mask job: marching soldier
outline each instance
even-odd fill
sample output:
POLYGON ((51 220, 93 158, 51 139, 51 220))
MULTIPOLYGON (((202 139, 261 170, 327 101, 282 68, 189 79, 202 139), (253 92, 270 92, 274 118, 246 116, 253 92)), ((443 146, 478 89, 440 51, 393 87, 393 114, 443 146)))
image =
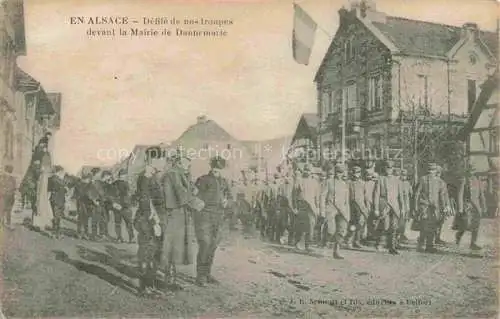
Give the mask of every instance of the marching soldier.
POLYGON ((361 241, 366 238, 363 238, 365 231, 366 223, 369 213, 368 209, 365 202, 365 183, 361 177, 361 168, 358 166, 353 166, 352 178, 349 184, 349 199, 351 214, 351 225, 356 229, 352 233, 350 230, 346 240, 349 247, 361 248, 361 241), (350 240, 352 237, 352 245, 350 240))
POLYGON ((375 185, 374 192, 374 215, 378 218, 377 223, 377 233, 375 246, 377 250, 380 250, 380 245, 384 238, 386 239, 387 247, 389 253, 395 255, 399 254, 396 249, 396 237, 399 220, 401 216, 401 198, 402 200, 400 179, 392 175, 393 169, 393 163, 387 160, 384 164, 384 172, 385 174, 379 177, 375 185))
POLYGON ((456 218, 462 222, 457 223, 456 244, 459 245, 465 231, 471 231, 470 249, 475 250, 479 250, 482 248, 476 244, 479 232, 481 215, 485 213, 487 209, 484 191, 481 181, 478 176, 475 175, 475 168, 471 165, 463 178, 462 179, 458 191, 458 212, 456 218))
POLYGON ((56 165, 54 169, 55 174, 50 177, 48 181, 48 191, 50 194, 50 202, 53 213, 53 224, 54 234, 57 240, 61 237, 60 231, 60 224, 62 217, 64 217, 65 204, 66 200, 66 188, 64 180, 65 174, 64 170, 62 166, 56 165))
POLYGON ((14 176, 12 176, 13 169, 13 165, 6 165, 4 169, 4 173, 0 173, 0 203, 1 225, 6 227, 8 229, 12 229, 11 220, 11 213, 15 200, 16 184, 16 180, 14 176))
POLYGON ((340 244, 343 243, 347 230, 348 224, 350 220, 349 195, 349 188, 346 182, 344 181, 345 169, 343 165, 339 164, 335 166, 334 177, 333 179, 329 179, 324 190, 324 194, 323 196, 325 213, 326 217, 328 234, 333 238, 333 257, 336 259, 343 259, 344 257, 340 255, 340 244))
POLYGON ((291 208, 289 212, 288 226, 289 230, 288 235, 288 245, 293 246, 295 245, 296 238, 297 232, 297 224, 296 222, 298 213, 297 202, 297 192, 299 183, 301 179, 301 171, 299 167, 292 165, 293 171, 293 175, 290 179, 291 189, 291 197, 290 204, 291 208))
POLYGON ((288 244, 292 245, 293 241, 291 235, 293 232, 290 221, 292 217, 290 216, 294 214, 292 206, 293 205, 292 201, 293 199, 292 195, 293 189, 293 179, 290 177, 287 171, 281 180, 279 187, 279 198, 278 202, 279 206, 278 231, 280 239, 286 229, 288 232, 288 244))
POLYGON ((443 172, 443 170, 441 166, 437 165, 436 168, 436 175, 439 180, 443 184, 446 207, 449 207, 450 209, 447 213, 442 213, 438 222, 436 231, 435 242, 436 245, 443 245, 447 243, 441 238, 441 234, 444 223, 447 217, 448 213, 451 213, 451 209, 451 203, 448 191, 448 187, 446 183, 442 178, 443 172))
POLYGON ((268 185, 268 192, 267 196, 268 204, 268 224, 270 240, 277 243, 281 243, 278 228, 279 204, 278 199, 279 201, 279 190, 281 181, 279 173, 275 173, 273 177, 274 177, 273 181, 268 185))
POLYGON ((319 215, 319 207, 320 191, 318 181, 311 176, 311 169, 310 165, 306 164, 301 178, 296 185, 294 194, 295 196, 296 207, 298 214, 296 217, 296 231, 295 246, 297 246, 304 233, 305 241, 305 249, 308 251, 314 232, 316 220, 319 215))
POLYGON ((368 209, 369 213, 367 221, 367 228, 366 241, 369 241, 375 239, 375 224, 378 218, 374 214, 374 205, 373 200, 375 185, 378 178, 378 174, 373 170, 369 170, 365 172, 366 176, 365 185, 365 190, 364 194, 365 198, 365 205, 368 209))
POLYGON ((325 190, 326 190, 328 185, 328 181, 332 179, 333 175, 329 172, 333 170, 330 163, 329 163, 321 170, 320 185, 319 212, 320 212, 317 222, 317 239, 319 247, 326 247, 329 240, 328 231, 328 226, 326 220, 325 198, 324 197, 326 194, 325 190))
POLYGON ((114 209, 115 232, 116 232, 118 242, 123 242, 122 231, 122 221, 124 222, 128 233, 129 239, 129 243, 133 243, 135 239, 133 228, 133 214, 131 209, 129 185, 126 178, 126 169, 121 169, 118 174, 118 179, 114 182, 113 186, 116 190, 117 194, 117 204, 119 205, 118 209, 114 209))
POLYGON ((221 170, 225 168, 226 164, 225 160, 220 157, 213 157, 210 162, 210 172, 198 178, 196 182, 196 186, 199 191, 198 196, 204 201, 205 206, 202 212, 196 216, 195 225, 196 235, 199 247, 197 258, 197 274, 196 281, 197 285, 202 286, 206 283, 215 284, 219 282, 212 276, 211 272, 216 250, 221 240, 221 234, 223 219, 223 211, 229 199, 231 201, 231 195, 227 181, 221 175, 221 170))
POLYGON ((402 211, 402 215, 400 219, 398 235, 399 235, 399 242, 403 243, 407 243, 408 239, 406 236, 406 227, 411 215, 411 211, 413 191, 412 186, 408 178, 408 174, 406 169, 401 169, 402 191, 402 204, 403 202, 402 211))
POLYGON ((91 181, 92 177, 91 174, 84 173, 80 181, 76 184, 75 188, 74 195, 76 201, 77 215, 77 233, 79 238, 87 240, 89 239, 89 221, 92 212, 94 208, 94 197, 98 196, 93 194, 96 192, 91 181))
POLYGON ((424 176, 420 179, 415 192, 415 205, 418 219, 420 222, 420 235, 418 241, 418 251, 422 251, 425 244, 425 252, 434 253, 438 251, 434 246, 434 240, 436 232, 437 224, 443 212, 447 212, 449 209, 446 196, 446 190, 444 185, 441 180, 437 177, 436 172, 437 167, 435 163, 429 163, 428 170, 428 174, 424 176))

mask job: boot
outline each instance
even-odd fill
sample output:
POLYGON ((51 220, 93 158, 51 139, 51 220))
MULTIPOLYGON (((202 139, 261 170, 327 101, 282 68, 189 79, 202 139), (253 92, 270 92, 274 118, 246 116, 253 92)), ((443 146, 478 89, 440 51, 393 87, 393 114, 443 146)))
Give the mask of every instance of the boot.
POLYGON ((340 249, 340 247, 339 243, 336 242, 334 245, 333 252, 333 258, 336 259, 340 259, 338 260, 344 259, 344 257, 340 255, 339 251, 340 249))
POLYGON ((483 248, 479 246, 476 243, 478 235, 478 230, 473 230, 471 233, 471 238, 470 249, 473 250, 480 250, 483 248))
POLYGON ((455 241, 456 245, 459 245, 462 238, 464 234, 464 231, 458 231, 455 235, 455 241))

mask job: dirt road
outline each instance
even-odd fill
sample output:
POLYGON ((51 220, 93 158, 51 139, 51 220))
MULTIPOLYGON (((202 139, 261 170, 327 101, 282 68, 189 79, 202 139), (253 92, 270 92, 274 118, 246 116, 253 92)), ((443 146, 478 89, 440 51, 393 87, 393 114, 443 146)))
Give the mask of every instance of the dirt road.
MULTIPOLYGON (((331 258, 331 251, 318 248, 309 255, 288 247, 264 243, 256 238, 245 238, 238 232, 226 233, 226 238, 216 257, 214 275, 221 281, 221 285, 201 288, 194 285, 194 265, 180 267, 182 289, 157 299, 144 299, 137 296, 136 245, 86 242, 69 237, 59 241, 48 238, 19 225, 13 232, 3 231, 3 268, 2 295, 3 313, 8 317, 135 317, 268 318, 272 317, 295 318, 384 317, 435 317, 443 315, 465 317, 497 317, 497 252, 495 245, 496 221, 484 219, 480 243, 486 247, 480 254, 471 254, 467 248, 467 236, 462 247, 446 246, 437 254, 416 253, 414 245, 415 233, 409 246, 398 257, 377 252, 372 248, 355 251, 345 251, 345 260, 338 261, 331 258)), ((66 232, 70 236, 74 231, 74 224, 65 222, 66 232)), ((453 234, 448 230, 444 238, 451 242, 453 234)))

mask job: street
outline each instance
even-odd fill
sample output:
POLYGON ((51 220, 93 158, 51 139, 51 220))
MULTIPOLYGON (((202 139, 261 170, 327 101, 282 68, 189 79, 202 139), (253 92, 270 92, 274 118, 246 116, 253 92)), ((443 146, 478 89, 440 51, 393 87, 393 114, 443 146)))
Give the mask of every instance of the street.
MULTIPOLYGON (((281 317, 292 318, 331 318, 351 316, 362 317, 433 317, 445 313, 451 317, 495 317, 498 297, 496 290, 498 266, 494 235, 498 230, 495 219, 483 219, 479 244, 484 246, 483 252, 471 254, 468 248, 468 234, 459 249, 450 244, 437 254, 422 254, 415 251, 416 233, 410 232, 410 244, 397 256, 376 252, 371 246, 358 251, 344 251, 345 260, 333 260, 330 250, 315 247, 313 253, 306 254, 291 247, 265 243, 254 237, 246 238, 238 231, 225 233, 225 239, 216 256, 214 274, 220 281, 220 285, 201 288, 194 284, 194 265, 180 267, 182 290, 169 292, 166 296, 148 299, 137 297, 136 245, 88 242, 72 238, 76 227, 70 220, 64 223, 65 238, 57 241, 35 232, 19 224, 26 213, 18 213, 14 216, 17 224, 14 231, 2 231, 3 261, 2 303, 4 315, 8 317, 191 317, 214 318, 218 317, 259 318, 281 317)), ((453 234, 449 229, 450 219, 446 226, 445 241, 452 242, 453 234)))

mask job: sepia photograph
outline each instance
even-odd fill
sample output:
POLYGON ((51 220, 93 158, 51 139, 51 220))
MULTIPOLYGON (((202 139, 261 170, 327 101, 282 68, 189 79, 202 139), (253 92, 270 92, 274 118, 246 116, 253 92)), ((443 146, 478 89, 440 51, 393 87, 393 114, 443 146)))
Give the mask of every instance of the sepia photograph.
POLYGON ((492 0, 225 0, 0 0, 0 318, 497 318, 499 302, 499 78, 499 2, 492 0))

